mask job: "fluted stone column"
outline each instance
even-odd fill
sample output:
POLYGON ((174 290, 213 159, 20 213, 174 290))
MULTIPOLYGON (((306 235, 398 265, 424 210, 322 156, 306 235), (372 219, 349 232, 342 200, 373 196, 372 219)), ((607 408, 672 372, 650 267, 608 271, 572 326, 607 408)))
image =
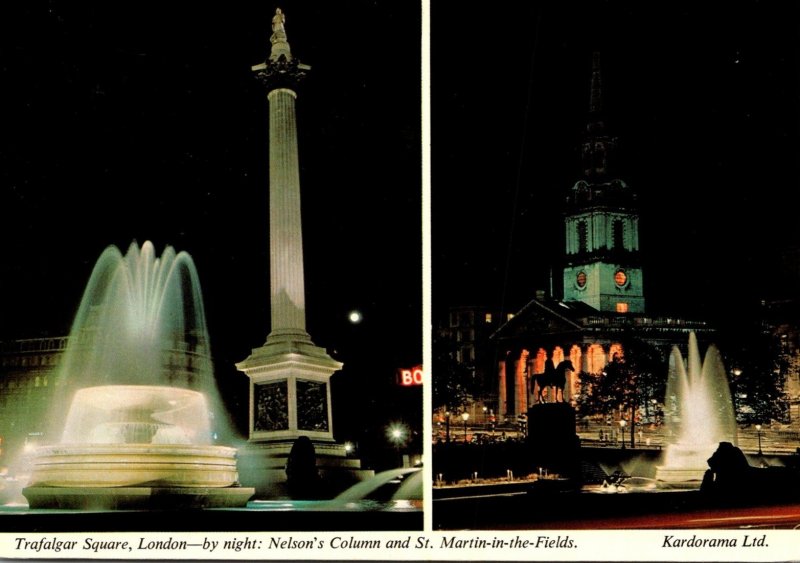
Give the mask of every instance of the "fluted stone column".
POLYGON ((310 340, 306 331, 304 279, 298 150, 295 108, 296 92, 288 88, 275 88, 268 93, 269 107, 270 217, 269 235, 270 239, 271 331, 268 340, 276 338, 310 340))

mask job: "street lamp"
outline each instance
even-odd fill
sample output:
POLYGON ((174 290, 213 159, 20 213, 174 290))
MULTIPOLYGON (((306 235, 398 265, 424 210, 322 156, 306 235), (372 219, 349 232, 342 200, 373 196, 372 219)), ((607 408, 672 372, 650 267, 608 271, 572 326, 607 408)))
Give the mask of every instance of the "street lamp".
POLYGON ((401 424, 397 423, 391 425, 387 430, 387 438, 394 444, 398 461, 398 466, 403 466, 402 459, 400 452, 400 445, 404 442, 406 435, 406 428, 401 424))
POLYGON ((487 416, 488 408, 487 406, 483 406, 482 411, 483 411, 484 431, 488 426, 488 418, 487 416))
POLYGON ((445 412, 446 420, 445 419, 446 428, 446 444, 450 444, 450 420, 451 414, 449 410, 445 412))
POLYGON ((626 449, 625 440, 625 434, 626 420, 622 418, 619 422, 619 427, 620 425, 622 444, 621 449, 626 449))
POLYGON ((760 455, 764 455, 762 454, 761 435, 762 425, 760 424, 756 424, 755 427, 757 431, 758 443, 758 454, 760 455))
POLYGON ((467 422, 469 418, 469 413, 465 411, 461 414, 462 419, 464 423, 464 442, 467 443, 467 422))

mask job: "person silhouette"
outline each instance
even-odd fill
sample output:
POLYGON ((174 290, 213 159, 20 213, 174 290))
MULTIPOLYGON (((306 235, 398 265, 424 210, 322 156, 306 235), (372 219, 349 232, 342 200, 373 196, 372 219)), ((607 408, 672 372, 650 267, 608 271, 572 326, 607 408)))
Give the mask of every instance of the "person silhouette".
POLYGON ((287 485, 289 496, 293 499, 301 499, 305 500, 322 498, 321 494, 322 482, 317 469, 315 449, 311 440, 306 436, 300 436, 294 441, 288 457, 285 470, 287 478, 287 485))

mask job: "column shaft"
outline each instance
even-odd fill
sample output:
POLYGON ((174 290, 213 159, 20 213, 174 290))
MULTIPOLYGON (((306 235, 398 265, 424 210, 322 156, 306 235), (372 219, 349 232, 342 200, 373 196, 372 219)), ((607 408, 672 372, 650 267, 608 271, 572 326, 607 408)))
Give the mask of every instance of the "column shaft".
POLYGON ((293 335, 308 338, 306 331, 303 254, 298 151, 295 109, 295 91, 285 88, 271 90, 269 96, 270 228, 271 331, 270 337, 289 336, 293 335))

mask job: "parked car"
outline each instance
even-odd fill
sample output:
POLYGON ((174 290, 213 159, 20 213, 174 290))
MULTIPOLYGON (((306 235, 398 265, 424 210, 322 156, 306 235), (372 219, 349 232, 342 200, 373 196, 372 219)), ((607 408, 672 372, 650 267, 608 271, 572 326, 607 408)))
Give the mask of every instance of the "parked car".
POLYGON ((380 472, 370 478, 355 484, 330 501, 331 505, 364 509, 421 510, 422 506, 423 484, 421 467, 407 468, 403 467, 380 472))
POLYGON ((379 472, 373 476, 353 485, 332 499, 328 500, 281 500, 251 501, 247 508, 282 511, 300 511, 304 510, 325 511, 422 511, 423 484, 421 467, 402 467, 379 472))

